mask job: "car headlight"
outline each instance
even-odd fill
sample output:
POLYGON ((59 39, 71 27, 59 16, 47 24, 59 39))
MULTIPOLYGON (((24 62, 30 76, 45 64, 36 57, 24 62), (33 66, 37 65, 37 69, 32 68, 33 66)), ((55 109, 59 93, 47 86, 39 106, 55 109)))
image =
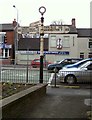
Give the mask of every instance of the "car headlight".
POLYGON ((62 73, 64 71, 60 70, 59 71, 58 73, 62 73))
POLYGON ((65 76, 66 72, 60 70, 59 72, 58 72, 60 76, 65 76))

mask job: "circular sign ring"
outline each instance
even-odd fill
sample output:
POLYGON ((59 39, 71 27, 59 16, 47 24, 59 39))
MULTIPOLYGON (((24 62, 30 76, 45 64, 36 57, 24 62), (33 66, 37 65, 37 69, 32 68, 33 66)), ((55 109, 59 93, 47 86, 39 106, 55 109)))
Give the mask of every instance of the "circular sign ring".
POLYGON ((39 11, 42 15, 46 12, 46 8, 43 6, 42 5, 39 9, 39 11))

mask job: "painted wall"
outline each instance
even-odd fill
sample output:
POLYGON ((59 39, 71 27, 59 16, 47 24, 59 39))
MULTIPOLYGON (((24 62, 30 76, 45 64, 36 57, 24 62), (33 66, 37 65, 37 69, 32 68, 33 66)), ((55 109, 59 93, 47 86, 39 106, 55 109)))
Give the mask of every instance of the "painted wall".
MULTIPOLYGON (((77 34, 50 34, 49 37, 49 43, 48 45, 49 51, 47 51, 45 52, 46 56, 45 54, 45 59, 51 62, 59 61, 65 58, 80 58, 80 53, 84 53, 84 58, 88 58, 89 52, 91 52, 89 48, 88 47, 89 42, 89 38, 77 37, 77 34), (57 48, 57 40, 60 39, 61 39, 61 48, 57 48)), ((40 58, 40 56, 39 51, 30 51, 29 54, 22 52, 21 54, 21 50, 17 55, 18 63, 20 63, 20 64, 24 62, 25 63, 26 63, 28 58, 30 64, 30 61, 36 58, 40 58)))

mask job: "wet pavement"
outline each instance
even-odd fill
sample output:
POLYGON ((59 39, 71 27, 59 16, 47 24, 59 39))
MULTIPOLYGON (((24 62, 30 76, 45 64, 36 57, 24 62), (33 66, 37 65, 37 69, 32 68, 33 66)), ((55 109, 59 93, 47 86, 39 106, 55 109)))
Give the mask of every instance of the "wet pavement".
POLYGON ((84 88, 70 87, 72 88, 68 87, 67 88, 63 85, 61 85, 56 87, 52 86, 53 87, 49 86, 47 88, 47 92, 46 96, 45 96, 39 100, 40 101, 36 103, 35 106, 32 107, 28 102, 26 106, 25 104, 24 110, 21 111, 19 117, 20 118, 61 118, 63 119, 68 118, 68 119, 70 118, 74 120, 75 118, 79 119, 83 119, 87 118, 87 114, 86 116, 87 111, 90 111, 90 106, 85 104, 85 100, 89 99, 90 97, 90 90, 89 88, 84 86, 84 88))

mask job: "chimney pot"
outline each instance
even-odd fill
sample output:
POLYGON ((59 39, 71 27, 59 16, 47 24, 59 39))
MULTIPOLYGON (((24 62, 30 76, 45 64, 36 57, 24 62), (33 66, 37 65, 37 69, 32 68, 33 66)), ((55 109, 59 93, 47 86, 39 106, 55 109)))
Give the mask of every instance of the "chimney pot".
POLYGON ((16 27, 17 23, 15 18, 13 22, 13 27, 16 27))
POLYGON ((71 26, 76 27, 76 22, 75 18, 72 18, 72 22, 71 20, 72 24, 73 25, 71 26))

